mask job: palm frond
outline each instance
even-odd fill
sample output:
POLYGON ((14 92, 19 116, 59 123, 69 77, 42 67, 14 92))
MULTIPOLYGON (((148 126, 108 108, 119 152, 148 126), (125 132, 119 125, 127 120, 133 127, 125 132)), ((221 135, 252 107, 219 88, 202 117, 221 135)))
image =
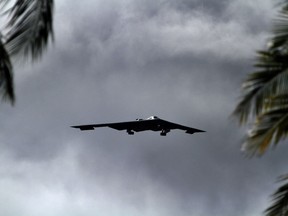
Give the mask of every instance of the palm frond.
POLYGON ((259 51, 258 54, 258 58, 257 63, 255 66, 261 70, 251 73, 243 84, 243 89, 242 87, 243 95, 242 100, 238 104, 235 109, 233 113, 239 120, 240 124, 246 123, 249 116, 254 115, 256 116, 262 113, 266 98, 270 98, 276 94, 284 94, 288 93, 288 85, 285 84, 288 83, 288 55, 286 55, 270 51, 259 51))
POLYGON ((288 97, 283 95, 283 97, 275 97, 265 102, 270 105, 267 106, 268 110, 263 112, 256 120, 252 129, 248 134, 245 142, 243 146, 244 149, 248 154, 255 155, 255 154, 262 155, 267 149, 273 141, 275 147, 282 139, 287 138, 288 132, 288 97))
POLYGON ((286 94, 281 94, 274 96, 270 98, 267 98, 265 101, 265 110, 268 110, 274 108, 274 109, 277 108, 285 108, 288 104, 288 95, 286 94))
POLYGON ((34 60, 40 57, 48 44, 49 38, 53 39, 53 0, 16 0, 15 4, 10 10, 10 19, 8 25, 9 30, 7 36, 6 46, 9 53, 13 55, 20 54, 25 57, 30 57, 34 60))
POLYGON ((1 9, 5 8, 5 7, 9 2, 9 0, 0 0, 1 9))
POLYGON ((274 25, 273 34, 274 35, 270 40, 270 47, 268 47, 272 50, 278 50, 282 51, 283 50, 287 51, 288 47, 288 5, 286 1, 285 5, 283 2, 283 6, 278 16, 274 21, 274 25))
POLYGON ((14 103, 15 99, 13 84, 13 70, 9 55, 4 46, 4 45, 0 39, 0 94, 2 94, 2 98, 5 100, 9 100, 12 104, 14 103))
MULTIPOLYGON (((287 182, 281 186, 277 190, 272 196, 273 202, 271 206, 265 210, 265 215, 268 216, 287 216, 288 214, 288 182, 287 182)), ((287 181, 287 176, 281 177, 280 181, 287 181)))

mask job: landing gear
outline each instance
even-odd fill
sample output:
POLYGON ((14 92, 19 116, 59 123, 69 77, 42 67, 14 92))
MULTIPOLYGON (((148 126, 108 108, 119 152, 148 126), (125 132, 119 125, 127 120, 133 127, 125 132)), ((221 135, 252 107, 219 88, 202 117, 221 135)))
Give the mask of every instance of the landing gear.
POLYGON ((166 136, 169 131, 170 133, 170 129, 162 129, 161 133, 159 134, 162 136, 166 136))
POLYGON ((131 130, 127 129, 127 133, 130 135, 134 135, 134 132, 131 130))

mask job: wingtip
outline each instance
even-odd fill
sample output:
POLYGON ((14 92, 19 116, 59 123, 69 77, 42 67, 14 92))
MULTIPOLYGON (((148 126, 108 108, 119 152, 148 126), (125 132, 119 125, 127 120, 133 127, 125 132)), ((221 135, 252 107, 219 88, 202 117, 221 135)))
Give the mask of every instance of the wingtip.
POLYGON ((191 134, 202 132, 206 132, 207 131, 200 130, 196 129, 198 130, 187 130, 186 133, 191 134))
POLYGON ((69 126, 72 128, 80 129, 81 131, 84 130, 94 130, 94 127, 90 126, 69 126))

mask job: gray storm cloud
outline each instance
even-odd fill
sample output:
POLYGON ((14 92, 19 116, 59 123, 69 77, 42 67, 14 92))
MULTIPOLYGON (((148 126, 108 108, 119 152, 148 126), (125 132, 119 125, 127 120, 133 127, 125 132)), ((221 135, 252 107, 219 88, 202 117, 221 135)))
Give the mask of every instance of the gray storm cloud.
POLYGON ((85 1, 72 4, 67 1, 56 2, 55 26, 56 43, 42 60, 34 66, 18 67, 16 73, 16 84, 17 102, 14 108, 2 105, 0 129, 1 151, 0 160, 3 164, 0 169, 0 200, 10 200, 6 206, 0 206, 0 212, 8 216, 23 215, 108 215, 143 215, 147 216, 170 215, 236 215, 260 215, 268 201, 267 197, 272 192, 274 178, 285 171, 283 147, 261 159, 246 160, 240 152, 240 147, 243 130, 228 118, 236 103, 241 82, 251 67, 255 50, 263 47, 269 35, 272 14, 275 9, 271 1, 256 1, 252 3, 240 1, 141 1, 85 1), (90 132, 81 132, 68 127, 77 124, 125 121, 148 117, 154 115, 170 120, 206 130, 205 134, 191 136, 176 131, 163 138, 158 133, 146 132, 128 136, 124 133, 108 129, 101 129, 90 132))

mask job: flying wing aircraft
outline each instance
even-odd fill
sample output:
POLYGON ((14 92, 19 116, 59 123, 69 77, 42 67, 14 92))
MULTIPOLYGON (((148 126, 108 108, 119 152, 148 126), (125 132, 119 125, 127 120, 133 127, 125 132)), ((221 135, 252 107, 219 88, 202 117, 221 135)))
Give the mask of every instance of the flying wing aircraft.
POLYGON ((167 121, 159 118, 155 116, 152 116, 144 120, 142 119, 136 119, 136 121, 123 122, 113 123, 95 124, 85 125, 71 126, 72 128, 76 128, 82 130, 94 130, 94 128, 101 127, 109 127, 118 130, 126 130, 129 135, 133 135, 135 131, 136 132, 147 131, 147 130, 156 131, 160 131, 160 135, 165 137, 167 133, 174 129, 178 129, 183 130, 187 133, 189 134, 193 134, 199 132, 206 132, 201 130, 185 126, 167 121))

